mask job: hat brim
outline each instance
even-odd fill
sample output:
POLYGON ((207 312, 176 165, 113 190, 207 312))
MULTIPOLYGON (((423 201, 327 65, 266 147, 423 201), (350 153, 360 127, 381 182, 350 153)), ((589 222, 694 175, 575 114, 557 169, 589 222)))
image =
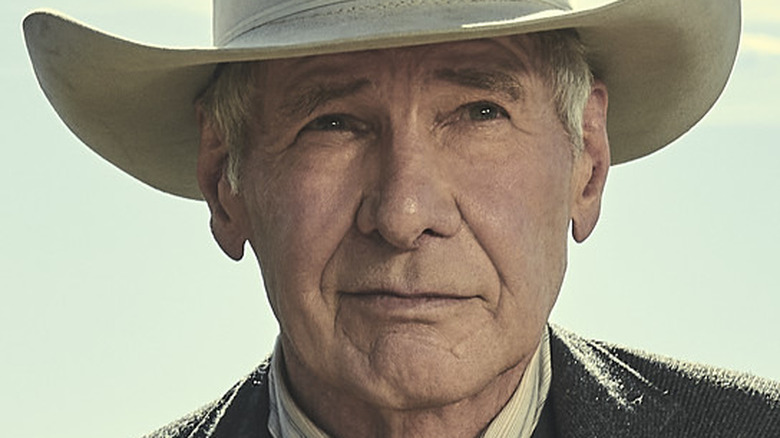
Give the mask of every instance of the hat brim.
POLYGON ((233 40, 233 47, 182 49, 143 45, 104 33, 52 11, 37 11, 25 17, 24 30, 30 56, 41 87, 63 121, 90 148, 127 173, 160 190, 187 198, 202 199, 195 176, 199 135, 192 105, 219 63, 270 59, 443 42, 576 27, 588 50, 588 56, 595 74, 608 85, 609 97, 608 129, 613 164, 625 162, 648 154, 670 143, 697 123, 717 100, 730 74, 736 56, 741 22, 739 0, 652 0, 601 1, 597 6, 552 14, 536 13, 524 2, 464 2, 434 20, 420 18, 431 14, 384 16, 378 24, 365 21, 371 14, 327 20, 322 12, 260 27, 233 40), (502 8, 485 8, 484 4, 503 4, 502 8), (360 26, 350 25, 351 20, 362 20, 360 26))

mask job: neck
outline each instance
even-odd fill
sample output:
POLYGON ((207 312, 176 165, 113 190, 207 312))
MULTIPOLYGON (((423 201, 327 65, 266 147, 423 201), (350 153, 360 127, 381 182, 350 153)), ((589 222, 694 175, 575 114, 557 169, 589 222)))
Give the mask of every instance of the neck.
POLYGON ((285 379, 295 401, 311 420, 332 437, 345 438, 372 436, 385 438, 398 437, 459 437, 470 438, 479 436, 506 404, 518 386, 530 357, 500 374, 474 393, 459 399, 412 405, 401 408, 391 408, 367 401, 346 392, 342 388, 327 387, 296 367, 295 360, 287 361, 286 371, 293 379, 285 379))

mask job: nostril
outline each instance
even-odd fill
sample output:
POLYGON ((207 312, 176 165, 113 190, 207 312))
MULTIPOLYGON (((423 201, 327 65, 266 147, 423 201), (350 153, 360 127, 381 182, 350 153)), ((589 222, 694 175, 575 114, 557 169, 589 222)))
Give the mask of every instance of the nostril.
POLYGON ((427 240, 432 238, 435 239, 446 237, 444 234, 438 232, 431 228, 427 228, 420 233, 417 237, 409 246, 412 247, 418 247, 424 243, 427 240))
POLYGON ((443 237, 443 234, 440 233, 433 230, 434 229, 426 228, 421 234, 433 237, 443 237))

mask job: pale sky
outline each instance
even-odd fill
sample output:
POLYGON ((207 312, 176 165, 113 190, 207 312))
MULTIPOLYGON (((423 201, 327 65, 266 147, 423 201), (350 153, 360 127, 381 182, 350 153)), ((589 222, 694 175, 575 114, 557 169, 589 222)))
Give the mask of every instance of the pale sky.
MULTIPOLYGON (((2 64, 0 74, 6 86, 2 111, 4 171, 0 175, 0 197, 3 201, 0 237, 0 426, 3 436, 18 438, 67 438, 138 437, 220 396, 270 352, 277 328, 266 302, 256 264, 250 257, 236 264, 223 255, 210 236, 206 205, 162 194, 121 173, 79 142, 57 118, 35 81, 22 41, 20 23, 27 11, 41 7, 54 8, 113 33, 158 45, 201 46, 210 45, 210 0, 17 0, 0 4, 2 64)), ((679 140, 655 155, 611 169, 601 220, 594 235, 582 245, 571 243, 569 272, 551 320, 581 334, 663 354, 780 379, 780 277, 778 273, 780 194, 780 8, 775 0, 744 1, 744 35, 735 71, 723 96, 703 122, 679 140)))

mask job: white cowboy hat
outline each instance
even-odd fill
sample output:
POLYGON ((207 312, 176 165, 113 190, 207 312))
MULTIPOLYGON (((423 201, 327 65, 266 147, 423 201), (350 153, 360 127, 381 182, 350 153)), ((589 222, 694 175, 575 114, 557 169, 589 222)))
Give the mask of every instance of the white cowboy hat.
POLYGON ((725 86, 736 55, 741 24, 739 0, 408 0, 214 0, 214 48, 178 49, 142 45, 100 32, 52 11, 36 11, 24 19, 24 30, 29 52, 42 89, 62 119, 81 140, 107 160, 139 180, 168 193, 194 199, 202 198, 195 177, 198 137, 193 108, 194 99, 206 85, 218 63, 280 58, 441 42, 576 27, 588 49, 588 56, 596 75, 606 82, 611 96, 608 120, 613 164, 629 161, 659 149, 687 131, 708 111, 725 86))

